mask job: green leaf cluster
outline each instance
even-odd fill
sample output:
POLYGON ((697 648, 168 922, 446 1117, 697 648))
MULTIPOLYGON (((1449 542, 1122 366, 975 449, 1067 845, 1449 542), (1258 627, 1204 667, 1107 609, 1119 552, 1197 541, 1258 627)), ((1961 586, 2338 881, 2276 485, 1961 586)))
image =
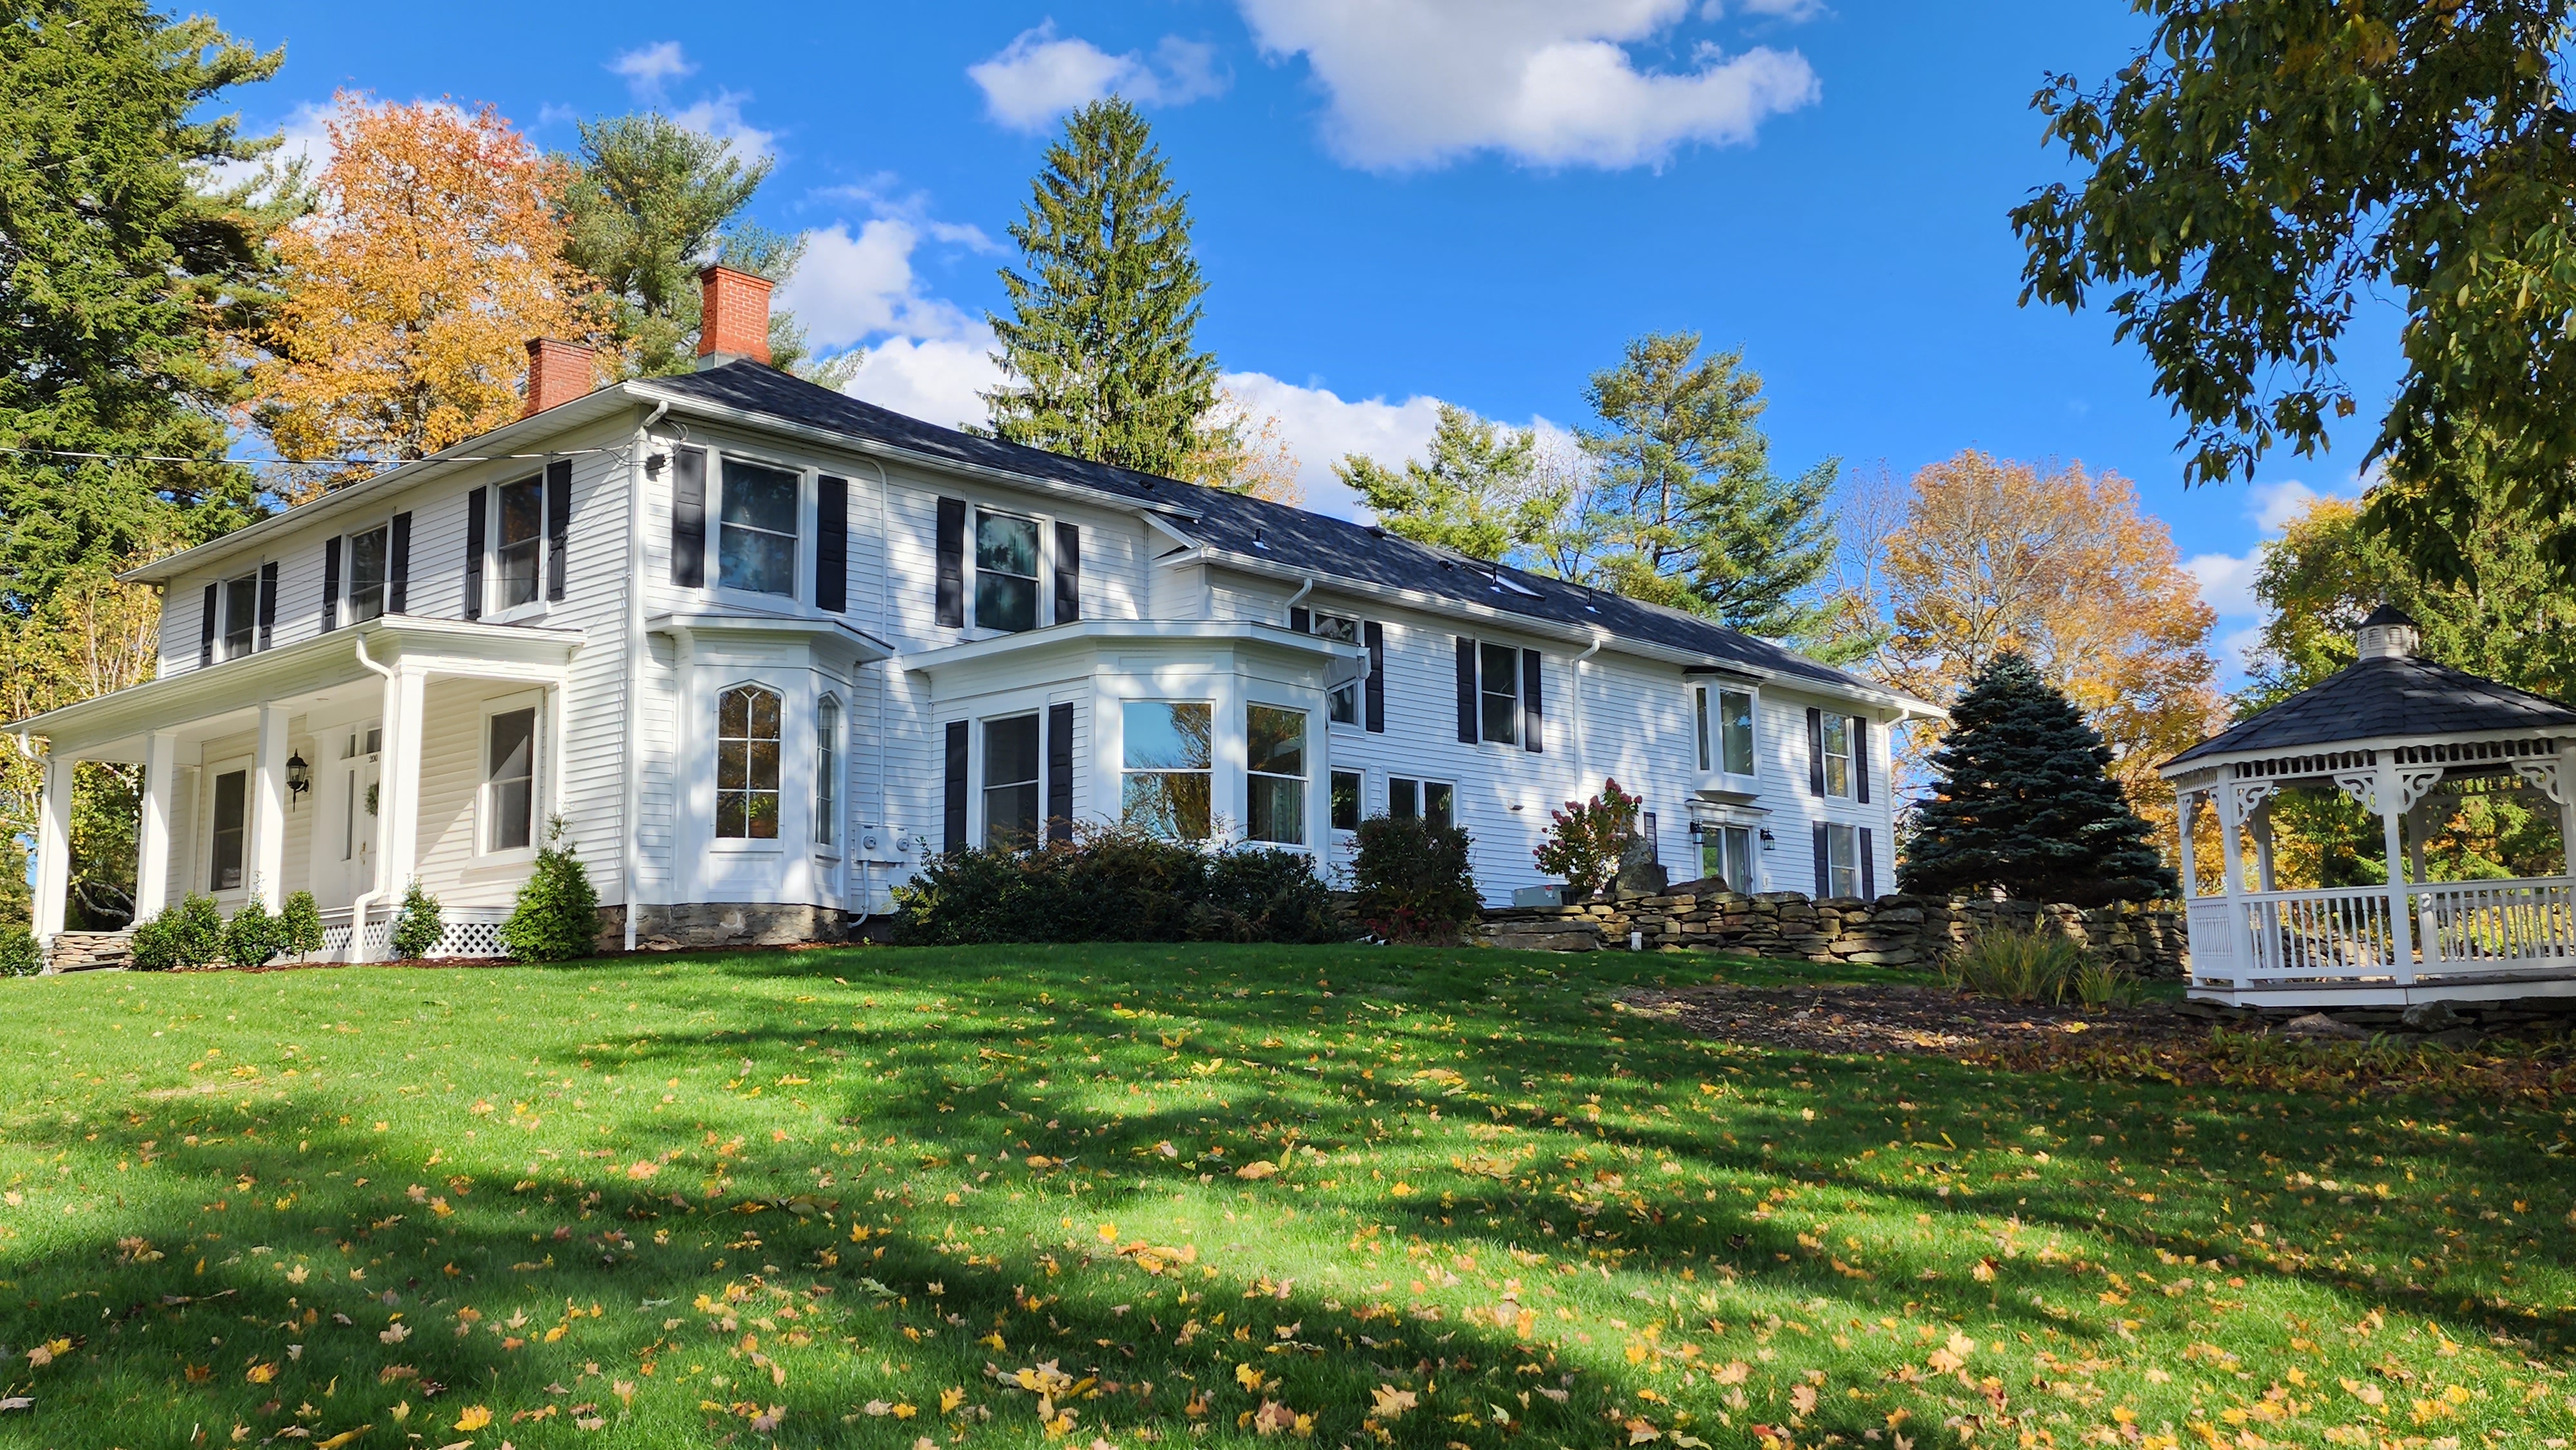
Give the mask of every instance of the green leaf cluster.
POLYGON ((2108 769, 2112 756, 2099 735, 2024 655, 2009 651, 1998 655, 1972 678, 1952 710, 1951 728, 1929 761, 1937 780, 1934 797, 1920 807, 1903 847, 1899 878, 1904 892, 1939 896, 1998 887, 2017 899, 2088 906, 2124 901, 2171 899, 2177 878, 2153 845, 2150 824, 2135 814, 2108 769))
POLYGON ((2130 62, 2098 89, 2059 74, 2034 97, 2048 137, 2084 173, 2075 183, 2042 186, 2011 217, 2027 251, 2022 297, 2074 309, 2103 294, 2120 338, 2140 344, 2186 428, 2187 482, 2248 477, 2274 445, 2316 454, 2333 422, 2365 406, 2339 369, 2341 345, 2364 305, 2402 298, 2405 375, 2378 422, 2369 457, 2387 461, 2391 484, 2375 493, 2366 519, 2434 578, 2470 575, 2482 509, 2500 501, 2522 519, 2561 585, 2576 578, 2576 413, 2564 405, 2576 382, 2576 121, 2568 97, 2571 0, 2485 5, 2415 0, 2139 0, 2155 29, 2130 62))
POLYGON ((1337 476, 1359 496, 1389 533, 1486 561, 1503 561, 1544 534, 1568 500, 1564 492, 1536 492, 1536 436, 1534 430, 1512 430, 1455 405, 1442 403, 1427 459, 1409 459, 1397 470, 1354 452, 1333 466, 1337 476))
POLYGON ((990 315, 1007 381, 984 396, 992 434, 1011 442, 1162 476, 1183 477, 1210 444, 1208 416, 1218 401, 1216 358, 1194 342, 1206 285, 1191 249, 1187 196, 1174 190, 1146 122, 1133 105, 1115 96, 1086 105, 1067 118, 1063 134, 1048 150, 1023 215, 1009 230, 1022 252, 1022 265, 999 272, 1013 314, 990 315))

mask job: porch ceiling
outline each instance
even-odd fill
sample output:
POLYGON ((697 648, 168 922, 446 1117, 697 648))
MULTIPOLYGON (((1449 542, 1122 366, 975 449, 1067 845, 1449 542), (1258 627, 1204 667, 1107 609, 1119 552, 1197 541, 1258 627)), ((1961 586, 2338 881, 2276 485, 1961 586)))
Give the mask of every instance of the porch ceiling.
POLYGON ((377 677, 360 662, 360 646, 377 665, 396 666, 435 678, 471 677, 554 682, 582 641, 582 632, 402 616, 388 616, 285 646, 134 686, 0 727, 0 732, 26 737, 43 736, 55 754, 99 760, 142 760, 143 739, 152 731, 184 728, 195 734, 218 733, 265 705, 316 700, 328 692, 365 682, 372 688, 377 677))

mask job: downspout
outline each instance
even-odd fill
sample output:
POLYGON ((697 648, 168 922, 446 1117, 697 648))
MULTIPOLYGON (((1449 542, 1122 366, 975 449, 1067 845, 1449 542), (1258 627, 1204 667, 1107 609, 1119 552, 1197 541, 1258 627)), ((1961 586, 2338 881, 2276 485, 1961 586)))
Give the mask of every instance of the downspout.
MULTIPOLYGON (((367 915, 375 901, 386 894, 384 881, 371 879, 371 886, 352 901, 350 934, 345 961, 357 963, 364 949, 363 940, 367 915)), ((384 796, 380 769, 376 855, 371 877, 380 877, 388 854, 391 814, 384 796)), ((356 663, 390 683, 396 678, 393 670, 374 661, 369 654, 364 634, 354 637, 356 663)), ((388 746, 392 744, 397 723, 389 710, 379 725, 383 742, 388 746)), ((393 752, 388 747, 381 755, 390 756, 393 752)))
POLYGON ((1588 647, 1571 661, 1569 684, 1575 767, 1577 772, 1576 795, 1582 795, 1588 782, 1582 696, 1583 664, 1601 650, 1610 638, 1607 634, 1596 634, 1588 647))
POLYGON ((1316 585, 1318 576, 1309 573, 1304 578, 1300 586, 1287 602, 1285 608, 1291 612, 1305 600, 1316 585))
MULTIPOLYGON (((881 461, 861 454, 860 459, 878 473, 880 611, 876 621, 882 634, 891 639, 891 551, 889 502, 890 481, 881 461)), ((886 728, 888 700, 893 684, 893 672, 884 660, 879 663, 883 668, 877 693, 875 738, 878 809, 872 829, 881 832, 888 830, 889 798, 886 728)), ((844 901, 849 898, 848 875, 854 860, 859 872, 860 912, 846 929, 853 938, 873 917, 873 859, 860 858, 861 841, 846 840, 843 853, 844 901)))
POLYGON ((651 447, 650 430, 667 414, 671 403, 665 398, 639 423, 629 460, 626 611, 627 659, 622 702, 625 719, 624 763, 621 804, 622 845, 621 868, 624 890, 622 949, 635 951, 640 900, 641 845, 640 836, 640 758, 642 746, 640 695, 649 652, 644 631, 643 495, 646 478, 646 456, 651 447))

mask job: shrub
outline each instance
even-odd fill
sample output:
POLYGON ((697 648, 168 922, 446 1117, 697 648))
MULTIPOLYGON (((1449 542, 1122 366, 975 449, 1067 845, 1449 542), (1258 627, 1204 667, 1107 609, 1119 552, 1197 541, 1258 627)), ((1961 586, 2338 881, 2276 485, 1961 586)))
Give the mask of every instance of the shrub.
MULTIPOLYGON (((1945 958, 1940 969, 1946 983, 1959 991, 2015 1002, 2061 1003, 2093 964, 2079 945, 2042 921, 2026 929, 1997 927, 1984 930, 1945 958)), ((2098 977, 2093 990, 2103 990, 2098 977)))
POLYGON ((1433 825, 1421 818, 1379 817, 1363 821, 1357 831, 1357 850, 1352 870, 1358 915, 1369 930, 1387 941, 1454 942, 1462 925, 1475 919, 1481 904, 1470 869, 1470 839, 1463 827, 1433 825))
POLYGON ((282 955, 307 957, 321 950, 324 943, 323 927, 316 901, 310 891, 300 890, 287 897, 276 922, 275 948, 282 955))
POLYGON ((1022 850, 999 847, 963 849, 935 858, 915 880, 896 888, 898 940, 907 944, 1206 940, 1309 942, 1348 939, 1328 889, 1305 854, 1260 848, 1218 853, 1125 828, 1076 827, 1075 839, 1022 850))
POLYGON ((192 893, 136 927, 131 944, 133 966, 139 970, 167 970, 208 965, 222 958, 224 928, 219 908, 210 896, 192 893))
POLYGON ((1552 813, 1550 825, 1540 846, 1535 849, 1536 863, 1542 871, 1563 877, 1582 898, 1597 896, 1615 880, 1635 839, 1640 798, 1623 792, 1614 779, 1605 779, 1604 791, 1584 803, 1571 801, 1552 813))
POLYGON ((277 953, 278 922, 255 892, 223 927, 222 947, 225 960, 238 967, 255 967, 263 964, 277 953))
POLYGON ((558 816, 550 821, 546 845, 538 851, 533 873, 517 894, 513 911, 500 928, 500 939, 511 956, 541 962, 559 961, 594 954, 598 928, 598 895, 573 844, 564 841, 565 822, 558 816))
POLYGON ((407 959, 423 957, 436 948, 444 936, 444 925, 438 900, 426 892, 415 877, 408 885, 390 934, 390 944, 395 957, 407 959))
POLYGON ((43 957, 31 931, 23 927, 0 927, 0 976, 21 976, 34 975, 43 969, 43 957))

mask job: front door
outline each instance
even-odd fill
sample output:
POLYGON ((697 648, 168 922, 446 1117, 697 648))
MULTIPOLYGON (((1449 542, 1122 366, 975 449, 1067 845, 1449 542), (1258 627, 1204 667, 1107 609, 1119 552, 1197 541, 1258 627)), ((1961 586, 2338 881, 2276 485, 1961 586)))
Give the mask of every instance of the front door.
POLYGON ((381 729, 368 722, 340 732, 333 751, 332 774, 315 851, 316 902, 324 910, 346 908, 373 886, 379 800, 381 729))

